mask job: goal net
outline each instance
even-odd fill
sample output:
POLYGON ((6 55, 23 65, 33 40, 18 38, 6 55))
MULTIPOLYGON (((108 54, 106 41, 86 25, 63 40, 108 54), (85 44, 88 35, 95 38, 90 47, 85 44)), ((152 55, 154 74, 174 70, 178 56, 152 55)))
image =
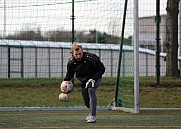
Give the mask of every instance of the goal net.
MULTIPOLYGON (((62 79, 65 75, 66 71, 66 65, 69 57, 71 56, 70 51, 72 40, 81 43, 86 51, 95 53, 99 56, 106 67, 106 72, 103 77, 101 85, 105 85, 110 92, 104 92, 104 95, 98 94, 99 101, 97 106, 107 106, 116 96, 117 100, 116 107, 128 108, 135 109, 135 81, 135 50, 135 44, 134 19, 135 5, 133 0, 128 1, 122 0, 73 0, 43 0, 25 0, 9 0, 1 2, 1 22, 0 35, 1 39, 0 43, 0 62, 1 82, 3 82, 1 86, 2 93, 1 98, 0 107, 52 107, 63 106, 67 107, 72 106, 81 106, 80 101, 81 96, 71 93, 69 103, 61 103, 57 100, 59 92, 59 87, 62 79), (122 44, 121 53, 121 58, 120 55, 120 44, 122 44), (78 101, 76 104, 71 97, 78 101), (118 66, 120 58, 121 60, 120 66, 118 66), (15 103, 5 103, 10 101, 15 103), (125 4, 127 4, 126 10, 125 8, 125 4), (121 76, 117 76, 119 72, 121 76), (14 83, 15 87, 11 87, 14 83), (105 99, 105 96, 110 96, 105 99)), ((78 86, 73 91, 78 92, 79 91, 78 86)), ((101 86, 98 91, 105 90, 101 86)))

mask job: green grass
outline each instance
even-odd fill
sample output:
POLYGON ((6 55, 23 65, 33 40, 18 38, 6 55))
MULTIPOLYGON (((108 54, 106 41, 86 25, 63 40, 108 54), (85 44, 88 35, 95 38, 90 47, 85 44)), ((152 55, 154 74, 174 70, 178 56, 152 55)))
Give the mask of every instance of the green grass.
MULTIPOLYGON (((34 111, 28 110, 22 111, 0 111, 0 128, 7 129, 13 128, 14 129, 24 128, 27 129, 40 129, 38 128, 47 129, 56 129, 75 128, 79 129, 83 128, 112 129, 122 128, 131 129, 139 129, 152 128, 156 129, 175 128, 181 128, 181 111, 162 111, 158 110, 154 111, 147 111, 141 110, 139 114, 126 113, 121 111, 117 111, 107 110, 104 111, 100 110, 97 111, 97 122, 93 124, 86 123, 85 118, 89 112, 86 110, 68 111, 70 110, 58 110, 50 111, 38 110, 34 111)), ((58 99, 58 95, 60 92, 59 86, 60 86, 62 79, 58 78, 35 78, 33 79, 0 79, 0 107, 16 107, 29 106, 33 107, 48 106, 61 106, 65 107, 70 106, 79 106, 84 105, 81 94, 81 90, 79 82, 75 79, 75 87, 72 93, 68 94, 69 98, 67 102, 60 102, 58 99)), ((157 86, 155 81, 155 77, 140 77, 140 107, 150 107, 181 108, 181 78, 170 78, 162 77, 160 82, 162 83, 158 86, 157 86)), ((99 106, 107 106, 111 102, 114 97, 115 87, 115 78, 103 78, 102 82, 100 86, 97 91, 98 103, 99 106)))
POLYGON ((49 129, 55 129, 76 128, 78 129, 85 128, 110 129, 122 128, 131 129, 138 129, 143 128, 141 129, 150 128, 158 129, 171 128, 181 128, 181 111, 143 111, 139 114, 123 113, 125 112, 108 110, 106 111, 98 111, 97 114, 97 122, 93 124, 89 123, 88 123, 84 120, 88 113, 88 111, 31 111, 11 112, 13 111, 0 112, 0 128, 7 129, 13 128, 14 129, 24 128, 27 129, 34 129, 38 128, 49 129))
MULTIPOLYGON (((61 102, 57 99, 60 92, 59 86, 60 86, 62 79, 60 78, 32 78, 30 79, 0 79, 0 94, 1 92, 0 101, 0 107, 16 107, 29 106, 33 107, 40 106, 84 106, 81 94, 81 88, 79 83, 75 78, 75 87, 72 93, 68 94, 69 98, 67 102, 61 102)), ((162 77, 160 83, 158 87, 155 82, 155 77, 140 77, 140 107, 160 107, 181 108, 181 78, 172 78, 162 77)), ((99 106, 106 106, 111 103, 111 102, 114 97, 115 91, 115 86, 116 78, 103 78, 100 86, 97 91, 98 103, 99 106)))
MULTIPOLYGON (((75 86, 72 93, 68 94, 68 101, 66 102, 62 102, 58 100, 58 96, 60 92, 60 86, 62 79, 54 78, 37 78, 33 79, 0 79, 0 90, 1 94, 0 99, 0 107, 9 107, 34 106, 32 107, 41 106, 84 106, 81 93, 81 89, 80 85, 76 79, 75 82, 75 86)), ((115 89, 114 85, 110 85, 105 86, 101 85, 97 91, 97 95, 99 99, 98 101, 98 105, 102 106, 106 106, 112 101, 114 94, 114 89, 115 89), (107 97, 110 96, 109 98, 107 97)))

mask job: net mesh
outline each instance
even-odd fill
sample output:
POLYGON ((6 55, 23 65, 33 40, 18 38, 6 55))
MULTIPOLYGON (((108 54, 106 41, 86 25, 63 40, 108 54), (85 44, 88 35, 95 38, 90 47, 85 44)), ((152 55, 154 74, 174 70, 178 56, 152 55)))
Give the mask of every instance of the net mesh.
MULTIPOLYGON (((115 85, 117 72, 120 39, 122 31, 122 25, 125 1, 109 0, 74 0, 74 7, 71 0, 27 0, 26 2, 22 0, 9 0, 7 1, 2 1, 0 8, 1 12, 0 16, 1 20, 0 32, 1 42, 0 50, 1 82, 1 107, 24 107, 59 106, 82 106, 82 97, 78 92, 80 91, 78 81, 74 90, 69 96, 69 103, 61 103, 58 99, 58 95, 60 91, 59 87, 62 79, 65 75, 66 71, 66 66, 68 59, 71 56, 70 51, 72 34, 72 29, 74 28, 74 33, 75 41, 83 44, 85 51, 92 52, 99 56, 106 67, 106 71, 101 85, 110 85, 104 94, 98 94, 99 101, 97 105, 106 106, 111 102, 114 97, 115 85), (106 100, 104 96, 110 96, 106 100), (74 26, 72 24, 73 19, 74 21, 74 26)), ((119 92, 119 96, 121 101, 121 105, 125 107, 132 107, 131 101, 133 100, 132 90, 132 80, 131 78, 133 70, 132 48, 133 22, 133 1, 128 1, 128 7, 126 13, 126 26, 124 32, 124 54, 121 72, 121 84, 119 92)), ((101 92, 104 88, 100 87, 97 92, 101 92)))

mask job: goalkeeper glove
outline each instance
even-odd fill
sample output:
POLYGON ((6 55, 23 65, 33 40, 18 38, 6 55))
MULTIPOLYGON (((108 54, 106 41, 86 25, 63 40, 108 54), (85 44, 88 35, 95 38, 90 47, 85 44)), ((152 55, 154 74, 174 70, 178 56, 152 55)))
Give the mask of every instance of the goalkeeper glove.
POLYGON ((86 83, 86 87, 84 88, 94 87, 95 80, 91 79, 89 79, 86 83))

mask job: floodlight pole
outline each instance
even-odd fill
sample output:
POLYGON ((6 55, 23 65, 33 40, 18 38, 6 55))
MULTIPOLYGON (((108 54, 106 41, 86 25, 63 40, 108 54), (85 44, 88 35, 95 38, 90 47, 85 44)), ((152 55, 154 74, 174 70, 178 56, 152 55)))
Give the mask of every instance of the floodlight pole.
MULTIPOLYGON (((72 14, 71 18, 72 22, 72 45, 75 40, 74 37, 74 18, 75 20, 74 11, 74 0, 72 0, 72 14)), ((72 79, 72 83, 74 84, 74 76, 72 79)), ((72 51, 71 50, 71 52, 72 52, 72 51)))
POLYGON ((74 11, 74 0, 72 0, 72 17, 71 15, 72 23, 72 45, 74 41, 75 40, 74 37, 74 18, 75 20, 74 11))
POLYGON ((160 83, 160 24, 161 20, 160 13, 160 0, 156 0, 156 15, 155 19, 156 23, 156 41, 157 45, 156 58, 156 69, 157 81, 157 85, 161 84, 160 83))

